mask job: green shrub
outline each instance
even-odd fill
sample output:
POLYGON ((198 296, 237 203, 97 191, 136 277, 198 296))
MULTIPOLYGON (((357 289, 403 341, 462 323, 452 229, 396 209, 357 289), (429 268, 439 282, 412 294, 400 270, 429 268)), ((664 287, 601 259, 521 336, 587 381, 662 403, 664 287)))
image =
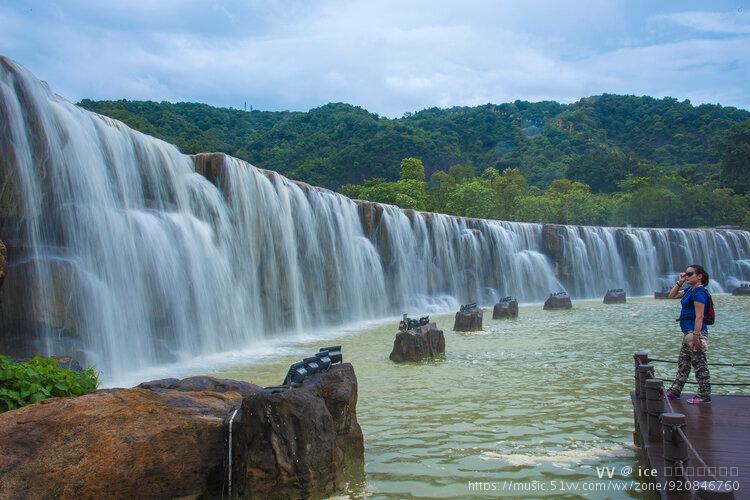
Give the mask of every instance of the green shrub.
POLYGON ((93 369, 89 368, 82 372, 59 368, 57 362, 52 358, 35 357, 30 360, 22 362, 16 362, 5 356, 0 355, 0 412, 14 409, 52 397, 79 396, 94 391, 99 383, 98 376, 93 369))

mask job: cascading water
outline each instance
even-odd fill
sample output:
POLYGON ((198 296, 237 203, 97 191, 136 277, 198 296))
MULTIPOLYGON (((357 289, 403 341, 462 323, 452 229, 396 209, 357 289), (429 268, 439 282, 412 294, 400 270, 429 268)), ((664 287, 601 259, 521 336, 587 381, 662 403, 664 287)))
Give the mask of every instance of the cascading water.
POLYGON ((624 287, 631 294, 649 294, 673 280, 676 271, 691 263, 703 263, 712 274, 715 292, 750 279, 750 233, 742 231, 571 227, 466 219, 351 200, 335 193, 298 183, 225 155, 184 156, 173 146, 66 102, 14 62, 0 58, 0 237, 9 245, 9 275, 2 289, 0 352, 63 354, 75 349, 111 378, 154 365, 243 348, 266 338, 364 319, 373 319, 408 312, 414 315, 457 308, 459 302, 477 301, 487 306, 503 295, 514 295, 522 301, 541 301, 551 292, 568 289, 574 298, 599 297, 609 288, 624 287))

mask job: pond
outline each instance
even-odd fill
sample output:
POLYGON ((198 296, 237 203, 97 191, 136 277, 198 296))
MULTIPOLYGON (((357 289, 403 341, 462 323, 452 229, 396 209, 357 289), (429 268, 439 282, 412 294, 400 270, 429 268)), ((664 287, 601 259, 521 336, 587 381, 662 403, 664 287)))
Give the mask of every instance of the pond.
MULTIPOLYGON (((543 311, 540 304, 521 306, 517 320, 491 320, 491 310, 484 310, 484 332, 454 333, 452 315, 432 316, 446 336, 446 358, 419 364, 393 364, 388 358, 396 331, 397 321, 344 333, 333 342, 303 342, 290 346, 292 354, 268 358, 254 365, 223 369, 213 375, 247 380, 263 386, 280 384, 290 363, 324 345, 343 344, 344 360, 354 365, 359 384, 358 417, 365 437, 366 483, 351 485, 350 497, 399 498, 407 496, 439 498, 505 496, 536 497, 565 495, 592 498, 648 498, 629 482, 639 478, 627 472, 638 465, 637 448, 633 446, 633 417, 629 394, 633 384, 633 353, 645 349, 651 357, 676 360, 681 336, 674 319, 678 313, 678 302, 648 298, 629 298, 627 304, 605 305, 598 301, 577 301, 571 311, 543 311)), ((750 317, 750 303, 747 298, 716 295, 717 323, 711 330, 709 362, 750 362, 750 343, 746 326, 750 317)), ((713 382, 750 382, 748 368, 713 367, 711 373, 713 382)), ((656 363, 656 374, 668 383, 674 375, 675 364, 656 363)), ((747 393, 743 388, 714 387, 714 393, 747 393)), ((687 385, 685 394, 697 387, 687 385)))

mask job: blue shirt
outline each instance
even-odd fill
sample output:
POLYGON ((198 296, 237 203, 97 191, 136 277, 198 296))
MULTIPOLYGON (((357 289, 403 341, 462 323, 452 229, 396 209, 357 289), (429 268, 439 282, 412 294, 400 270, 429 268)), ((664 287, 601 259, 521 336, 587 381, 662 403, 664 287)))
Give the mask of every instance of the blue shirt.
MULTIPOLYGON (((695 301, 704 304, 704 316, 708 301, 708 294, 706 290, 702 285, 685 291, 685 295, 681 299, 680 328, 684 334, 694 331, 695 325, 695 301)), ((702 325, 701 331, 707 333, 707 327, 704 321, 702 325)))

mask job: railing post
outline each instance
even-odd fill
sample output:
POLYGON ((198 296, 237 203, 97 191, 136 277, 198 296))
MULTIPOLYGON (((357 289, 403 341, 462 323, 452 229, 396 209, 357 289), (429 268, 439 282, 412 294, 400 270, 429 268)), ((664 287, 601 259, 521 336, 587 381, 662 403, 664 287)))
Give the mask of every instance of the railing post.
POLYGON ((664 474, 667 479, 672 478, 684 478, 685 471, 684 469, 688 461, 688 446, 683 434, 678 431, 686 426, 686 418, 684 414, 680 413, 663 413, 661 416, 661 421, 663 433, 663 448, 665 469, 664 474))
POLYGON ((640 385, 638 381, 638 367, 642 364, 648 364, 649 362, 648 354, 645 352, 637 352, 633 354, 634 362, 634 369, 635 389, 636 395, 640 395, 640 385))
POLYGON ((646 402, 648 437, 649 441, 656 441, 662 438, 662 429, 660 421, 660 417, 664 410, 664 400, 663 381, 659 379, 650 378, 645 381, 646 398, 645 401, 646 402))
POLYGON ((645 381, 648 379, 653 377, 653 365, 647 364, 642 364, 638 366, 637 373, 637 379, 639 388, 638 391, 638 401, 641 414, 645 417, 646 415, 646 396, 645 381))

